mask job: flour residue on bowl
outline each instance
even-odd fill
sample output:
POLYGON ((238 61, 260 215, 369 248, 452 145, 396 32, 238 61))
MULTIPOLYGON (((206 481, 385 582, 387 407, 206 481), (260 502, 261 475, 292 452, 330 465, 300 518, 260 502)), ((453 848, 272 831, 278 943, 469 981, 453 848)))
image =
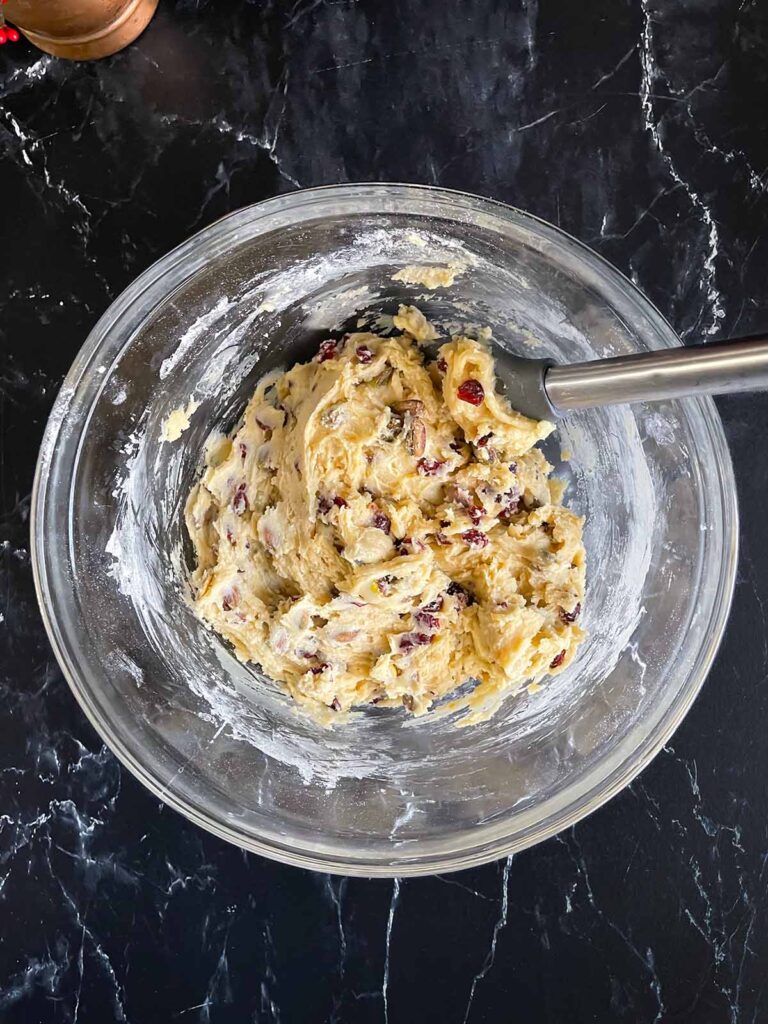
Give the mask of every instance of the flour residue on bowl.
MULTIPOLYGON (((219 639, 199 624, 190 611, 181 508, 196 467, 189 465, 189 449, 202 450, 206 436, 220 436, 240 411, 272 337, 294 322, 306 330, 334 332, 352 316, 367 327, 392 330, 392 315, 380 301, 395 266, 424 265, 424 247, 446 266, 463 262, 480 281, 496 271, 480 256, 435 232, 384 232, 358 231, 332 253, 257 274, 238 302, 220 297, 190 324, 163 363, 168 394, 138 425, 138 447, 126 462, 118 518, 107 549, 116 560, 113 571, 153 647, 201 703, 198 713, 216 724, 217 735, 247 744, 274 762, 290 766, 307 785, 333 787, 354 779, 396 780, 419 768, 425 744, 445 751, 446 767, 470 748, 476 758, 506 758, 532 737, 559 734, 564 745, 586 742, 572 731, 585 703, 604 706, 601 685, 625 655, 640 616, 657 513, 657 498, 632 413, 618 408, 602 412, 598 423, 585 413, 561 425, 559 443, 571 450, 569 499, 587 518, 588 585, 584 623, 591 636, 569 671, 530 694, 511 697, 493 722, 456 733, 454 717, 446 707, 417 722, 402 722, 391 713, 354 713, 346 725, 328 732, 300 715, 281 691, 255 669, 241 665, 219 639), (162 423, 192 392, 200 406, 179 444, 158 444, 162 423), (610 504, 601 495, 617 473, 622 477, 610 504), (385 272, 376 280, 359 276, 376 261, 385 272), (600 571, 605 559, 613 566, 613 574, 600 571), (186 653, 182 661, 174 655, 181 642, 186 653)), ((467 321, 491 326, 496 344, 515 344, 523 354, 534 336, 544 351, 555 337, 574 361, 595 356, 589 338, 569 320, 555 301, 531 304, 532 287, 518 267, 504 282, 511 304, 496 311, 469 287, 437 309, 435 319, 444 331, 467 321), (462 316, 452 318, 447 308, 455 300, 462 316)))
POLYGON ((231 307, 231 301, 225 296, 221 296, 211 309, 197 318, 182 335, 171 354, 162 361, 159 372, 160 380, 165 380, 174 369, 179 365, 198 340, 205 336, 210 329, 226 312, 231 307))

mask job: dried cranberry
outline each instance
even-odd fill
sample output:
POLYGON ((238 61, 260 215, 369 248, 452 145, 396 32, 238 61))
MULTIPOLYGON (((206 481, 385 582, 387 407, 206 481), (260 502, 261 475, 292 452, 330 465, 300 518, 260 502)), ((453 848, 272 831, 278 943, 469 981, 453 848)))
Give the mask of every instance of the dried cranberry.
POLYGON ((394 542, 394 549, 398 555, 409 555, 409 547, 414 551, 424 551, 426 544, 417 537, 403 537, 402 540, 398 540, 394 542))
POLYGON ((328 663, 320 663, 319 665, 310 667, 311 674, 317 675, 322 673, 329 667, 328 663))
POLYGON ((483 402, 485 393, 482 384, 475 379, 467 379, 457 388, 457 397, 461 400, 475 406, 479 406, 483 402))
POLYGON ((551 661, 550 665, 550 669, 555 669, 559 667, 563 662, 567 651, 563 650, 551 661))
POLYGON ((477 524, 486 514, 484 506, 472 505, 467 510, 469 517, 474 524, 477 524))
POLYGON ((511 520, 512 516, 519 512, 522 501, 522 497, 511 489, 502 496, 505 503, 503 508, 498 515, 501 521, 507 523, 511 520))
POLYGON ((487 535, 482 531, 475 529, 471 529, 462 533, 462 537, 466 543, 472 546, 486 547, 489 542, 487 535))
POLYGON ((422 610, 415 613, 415 620, 423 627, 435 631, 440 628, 440 620, 434 615, 422 610))
POLYGON ((473 603, 473 596, 463 587, 459 583, 452 581, 446 591, 449 595, 455 597, 458 605, 463 608, 473 603))
POLYGON ((437 367, 439 371, 443 373, 447 372, 448 367, 446 360, 441 356, 437 361, 437 367))
POLYGON ((333 700, 329 707, 336 712, 341 711, 341 704, 336 696, 333 700))
POLYGON ((380 511, 376 511, 373 515, 372 524, 375 528, 379 529, 386 533, 389 533, 391 528, 391 521, 389 517, 380 511))
POLYGON ((356 354, 357 358, 360 363, 367 364, 371 362, 373 358, 373 353, 368 346, 362 345, 356 348, 356 354))
POLYGON ((438 544, 442 546, 446 546, 450 544, 450 540, 447 535, 441 532, 435 533, 435 539, 438 544))
POLYGON ((517 465, 515 462, 511 462, 508 467, 510 472, 513 473, 517 473, 517 469, 518 469, 517 465))
POLYGON ((239 444, 239 450, 241 458, 244 461, 247 455, 247 445, 241 441, 239 444))
POLYGON ((423 606, 423 611, 428 612, 438 612, 442 609, 443 605, 443 600, 442 596, 438 596, 435 600, 423 606))
POLYGON ((226 532, 226 538, 229 543, 233 545, 235 544, 234 536, 231 530, 227 529, 226 532))
POLYGON ((240 592, 235 586, 225 593, 222 599, 222 609, 225 611, 229 611, 239 603, 240 599, 240 592))
POLYGON ((401 637, 399 646, 401 650, 406 651, 410 650, 416 646, 430 644, 431 638, 428 634, 422 633, 409 633, 401 637))
POLYGON ((341 508, 345 508, 349 506, 346 500, 339 496, 335 496, 333 499, 333 503, 336 507, 341 508))
POLYGON ((482 448, 486 446, 494 433, 490 432, 487 434, 482 436, 478 439, 476 443, 477 447, 482 448))
POLYGON ((331 510, 332 506, 332 502, 326 497, 318 497, 317 501, 317 505, 318 511, 321 515, 327 514, 331 510))
POLYGON ((565 623, 573 623, 578 617, 581 611, 581 604, 577 603, 571 612, 567 612, 561 608, 560 611, 560 618, 565 623))
POLYGON ((337 343, 334 339, 329 339, 322 342, 319 348, 316 358, 319 363, 325 362, 330 359, 336 358, 337 354, 337 343))
POLYGON ((236 514, 241 515, 249 508, 249 501, 246 493, 247 485, 244 481, 237 488, 233 501, 233 510, 236 514))
POLYGON ((433 460, 422 458, 417 461, 417 469, 420 474, 427 476, 432 476, 436 475, 445 463, 439 460, 433 460))

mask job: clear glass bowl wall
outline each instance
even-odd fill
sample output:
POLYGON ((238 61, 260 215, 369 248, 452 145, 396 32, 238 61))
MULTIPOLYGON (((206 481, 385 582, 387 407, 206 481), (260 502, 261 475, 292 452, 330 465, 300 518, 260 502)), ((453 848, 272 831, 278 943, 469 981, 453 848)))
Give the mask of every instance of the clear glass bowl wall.
POLYGON ((583 621, 590 635, 568 671, 533 695, 511 696, 489 722, 463 729, 447 716, 409 719, 401 711, 370 709, 345 726, 326 730, 299 714, 281 691, 236 657, 194 617, 188 602, 188 550, 181 516, 208 434, 234 423, 259 377, 299 343, 307 356, 329 328, 354 325, 363 310, 393 311, 399 301, 412 301, 447 328, 455 321, 491 326, 498 344, 525 354, 572 361, 679 344, 671 328, 630 283, 593 253, 551 226, 489 200, 415 186, 359 185, 299 192, 239 211, 201 232, 145 272, 109 309, 84 345, 56 401, 40 455, 33 508, 34 563, 41 606, 57 656, 84 711, 120 759, 162 799, 204 827, 239 845, 288 862, 343 873, 402 875, 465 867, 526 847, 583 817, 630 781, 672 733, 701 686, 723 630, 734 582, 737 524, 732 470, 719 418, 708 399, 589 411, 570 416, 544 450, 569 482, 567 502, 586 517, 588 584, 583 621), (467 267, 450 290, 427 293, 392 282, 392 274, 406 264, 459 261, 467 267), (160 444, 160 428, 168 413, 193 399, 200 404, 180 442, 160 444))

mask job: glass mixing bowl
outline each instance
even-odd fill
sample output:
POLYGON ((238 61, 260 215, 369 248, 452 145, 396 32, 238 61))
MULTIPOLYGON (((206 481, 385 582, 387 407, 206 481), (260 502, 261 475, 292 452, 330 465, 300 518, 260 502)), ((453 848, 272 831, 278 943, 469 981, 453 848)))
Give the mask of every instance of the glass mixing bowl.
POLYGON ((242 663, 191 612, 187 584, 189 551, 181 516, 209 432, 233 424, 258 378, 298 343, 310 351, 328 330, 413 300, 446 330, 459 323, 491 326, 498 345, 566 361, 679 345, 673 330, 634 286, 596 255, 552 226, 493 201, 441 190, 403 185, 347 185, 292 193, 234 213, 191 238, 140 276, 105 313, 78 355, 53 408, 40 455, 33 499, 34 569, 45 622, 62 669, 89 719, 122 762, 160 798, 206 829, 247 849, 297 865, 350 874, 400 876, 467 867, 531 845, 584 817, 628 783, 655 754, 680 722, 704 680, 724 628, 734 583, 737 547, 737 510, 731 462, 713 402, 699 399, 583 412, 570 416, 544 450, 569 482, 567 501, 584 516, 589 580, 582 621, 590 634, 570 668, 535 694, 509 697, 491 720, 465 729, 440 714, 413 720, 401 710, 367 709, 346 725, 327 730, 300 714, 279 688, 242 663), (391 280, 403 265, 447 262, 464 267, 452 289, 429 292, 391 280), (179 442, 160 443, 161 425, 170 411, 199 402, 179 442))

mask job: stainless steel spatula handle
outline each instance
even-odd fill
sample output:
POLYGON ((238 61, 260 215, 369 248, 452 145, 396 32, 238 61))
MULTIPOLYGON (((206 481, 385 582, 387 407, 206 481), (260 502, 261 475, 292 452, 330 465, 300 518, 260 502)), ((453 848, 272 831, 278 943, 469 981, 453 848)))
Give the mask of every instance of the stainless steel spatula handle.
POLYGON ((568 365, 559 365, 550 360, 535 360, 500 354, 496 360, 499 380, 513 408, 538 419, 556 419, 572 410, 641 401, 651 401, 702 394, 718 394, 768 389, 768 335, 753 338, 650 352, 568 365))
POLYGON ((628 402, 647 401, 701 394, 728 393, 768 388, 768 336, 740 341, 708 344, 594 361, 566 366, 553 366, 546 372, 544 380, 548 398, 557 411, 628 402))

